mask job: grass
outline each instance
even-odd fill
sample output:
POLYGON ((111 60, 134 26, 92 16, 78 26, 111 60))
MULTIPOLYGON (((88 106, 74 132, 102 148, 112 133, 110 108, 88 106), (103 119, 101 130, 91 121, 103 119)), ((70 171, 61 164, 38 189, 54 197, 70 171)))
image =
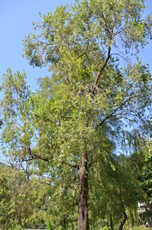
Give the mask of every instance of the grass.
POLYGON ((143 225, 142 226, 136 227, 135 227, 131 230, 145 230, 143 229, 148 230, 152 230, 152 228, 148 228, 143 225))

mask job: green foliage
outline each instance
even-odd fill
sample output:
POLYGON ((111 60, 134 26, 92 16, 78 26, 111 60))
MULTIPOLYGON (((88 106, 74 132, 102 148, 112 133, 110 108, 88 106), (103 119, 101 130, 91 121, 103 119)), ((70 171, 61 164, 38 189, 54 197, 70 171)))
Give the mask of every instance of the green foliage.
POLYGON ((30 116, 30 100, 29 102, 30 93, 29 89, 26 85, 26 77, 25 73, 16 72, 14 75, 10 69, 8 69, 2 80, 3 90, 4 96, 1 102, 1 106, 3 110, 3 121, 5 122, 4 129, 2 134, 2 138, 4 142, 4 143, 8 144, 9 148, 8 153, 10 157, 11 155, 16 158, 20 157, 18 152, 22 152, 22 156, 26 155, 26 152, 24 155, 23 150, 24 146, 29 144, 33 134, 31 127, 30 116))
POLYGON ((141 170, 140 180, 141 184, 141 186, 146 193, 150 199, 151 201, 152 199, 152 169, 151 171, 152 163, 152 157, 151 142, 145 149, 144 155, 143 166, 141 170))
POLYGON ((43 204, 42 200, 43 198, 42 183, 39 179, 33 178, 29 182, 26 178, 24 173, 14 168, 5 165, 1 165, 0 168, 0 229, 22 229, 29 226, 29 225, 36 224, 43 221, 43 218, 39 214, 39 207, 43 204), (36 215, 35 217, 35 213, 37 213, 36 215))
POLYGON ((123 217, 122 213, 124 206, 128 217, 127 224, 132 224, 138 221, 137 214, 137 203, 138 199, 137 195, 140 191, 139 185, 137 179, 137 175, 134 174, 134 171, 131 166, 130 159, 124 155, 116 156, 112 158, 106 163, 100 162, 100 167, 102 164, 103 168, 99 171, 93 173, 93 178, 91 178, 90 187, 90 204, 89 202, 91 212, 90 217, 91 216, 90 222, 92 229, 97 229, 98 223, 100 219, 99 226, 105 224, 109 226, 110 218, 110 214, 112 217, 114 226, 118 226, 120 221, 123 217), (110 160, 112 161, 113 167, 110 166, 110 160), (104 220, 105 216, 108 219, 104 220))

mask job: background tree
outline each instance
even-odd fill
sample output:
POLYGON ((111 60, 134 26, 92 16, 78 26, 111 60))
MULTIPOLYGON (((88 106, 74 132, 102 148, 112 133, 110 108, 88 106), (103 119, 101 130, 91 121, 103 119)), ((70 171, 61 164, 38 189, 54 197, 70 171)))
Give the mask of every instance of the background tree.
POLYGON ((151 198, 152 200, 152 172, 151 168, 152 164, 152 156, 151 143, 149 143, 151 142, 147 143, 147 145, 144 150, 144 154, 143 163, 140 176, 139 177, 141 187, 145 193, 146 193, 148 198, 147 200, 147 204, 151 211, 152 211, 151 198))
POLYGON ((152 179, 152 175, 151 165, 152 161, 151 156, 152 158, 151 149, 151 140, 142 140, 141 138, 137 141, 140 141, 140 147, 137 151, 133 153, 131 157, 132 161, 132 167, 134 168, 134 172, 136 173, 141 192, 140 196, 138 198, 139 202, 142 203, 144 210, 145 208, 145 214, 144 212, 141 216, 141 219, 143 222, 148 221, 151 216, 152 208, 151 202, 152 196, 151 190, 152 184, 151 177, 152 179))
POLYGON ((22 229, 30 227, 40 227, 44 222, 44 220, 42 208, 44 204, 43 201, 44 196, 43 185, 42 181, 33 177, 30 181, 25 177, 25 173, 9 166, 1 165, 0 168, 0 195, 1 193, 0 200, 0 229, 22 229))
POLYGON ((118 156, 113 156, 106 162, 100 162, 100 165, 103 165, 103 167, 98 173, 97 172, 93 181, 94 185, 90 190, 90 195, 91 197, 90 202, 91 218, 90 222, 91 226, 91 229, 98 229, 98 225, 106 225, 112 229, 122 229, 126 222, 132 227, 137 221, 137 207, 138 199, 137 194, 140 193, 139 182, 138 184, 137 176, 132 168, 132 165, 129 158, 124 155, 118 156), (109 162, 112 162, 113 166, 111 167, 109 162))

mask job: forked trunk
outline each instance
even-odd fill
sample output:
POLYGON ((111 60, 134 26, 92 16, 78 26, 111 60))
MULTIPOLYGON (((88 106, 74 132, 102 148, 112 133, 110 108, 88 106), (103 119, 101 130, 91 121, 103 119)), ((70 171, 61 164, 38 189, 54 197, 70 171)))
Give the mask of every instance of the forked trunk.
POLYGON ((87 161, 87 157, 84 153, 84 155, 82 155, 82 159, 81 166, 79 171, 80 177, 80 186, 81 188, 79 198, 78 221, 78 230, 89 230, 88 212, 88 178, 87 161))

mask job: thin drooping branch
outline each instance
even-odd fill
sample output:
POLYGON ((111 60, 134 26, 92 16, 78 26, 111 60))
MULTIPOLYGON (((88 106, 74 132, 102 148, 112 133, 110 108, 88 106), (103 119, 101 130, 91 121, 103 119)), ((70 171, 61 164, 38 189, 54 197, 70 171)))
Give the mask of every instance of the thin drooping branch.
POLYGON ((34 159, 38 159, 42 160, 46 162, 47 162, 51 161, 47 158, 37 154, 35 154, 32 152, 30 146, 28 149, 28 154, 34 159))
POLYGON ((110 118, 119 110, 126 104, 128 103, 126 102, 128 102, 134 97, 130 95, 129 98, 125 99, 127 100, 122 101, 121 105, 114 109, 111 113, 107 114, 105 118, 96 126, 96 130, 97 129, 104 124, 104 122, 110 118))
POLYGON ((110 43, 108 50, 108 54, 106 59, 104 63, 101 67, 97 74, 94 84, 94 86, 95 88, 98 83, 100 77, 107 64, 109 59, 110 59, 111 48, 111 44, 110 43))
POLYGON ((66 165, 72 168, 75 168, 79 170, 79 168, 80 168, 78 164, 74 164, 70 162, 61 161, 61 163, 66 165))
MULTIPOLYGON (((89 41, 88 43, 84 51, 85 52, 83 52, 75 59, 78 59, 85 55, 89 47, 89 41)), ((72 84, 72 82, 70 78, 68 77, 67 76, 67 80, 69 84, 72 84)), ((71 71, 71 67, 69 63, 68 65, 69 71, 71 71)))
MULTIPOLYGON (((35 160, 35 159, 44 161, 49 163, 51 160, 51 159, 44 157, 39 154, 36 154, 32 153, 32 151, 30 147, 28 149, 28 154, 32 157, 28 160, 35 160)), ((73 168, 75 168, 79 170, 79 165, 75 164, 69 162, 61 161, 61 163, 73 168)))
POLYGON ((113 28, 114 30, 115 23, 114 23, 112 31, 110 31, 109 26, 107 24, 105 16, 103 11, 100 12, 100 16, 103 20, 105 25, 105 31, 107 32, 108 38, 112 38, 113 28))
POLYGON ((122 53, 122 55, 119 53, 112 53, 111 56, 118 56, 128 63, 130 63, 131 62, 128 57, 124 57, 122 53))
POLYGON ((100 77, 108 62, 111 56, 111 44, 113 37, 117 35, 118 34, 114 34, 113 31, 115 26, 115 22, 112 29, 111 31, 110 31, 107 25, 105 16, 103 12, 101 10, 100 16, 103 20, 105 24, 105 31, 107 32, 107 36, 109 40, 109 44, 108 53, 107 57, 104 63, 101 67, 97 74, 96 79, 95 77, 94 88, 95 89, 98 83, 100 77))
POLYGON ((88 50, 89 46, 89 41, 88 43, 84 51, 85 52, 83 52, 79 55, 78 55, 77 59, 78 59, 85 55, 88 50))
POLYGON ((67 80, 69 84, 71 84, 71 80, 68 76, 67 79, 67 80))
MULTIPOLYGON (((70 85, 72 82, 70 78, 68 77, 67 76, 67 80, 70 85)), ((68 64, 69 72, 71 72, 71 68, 70 64, 68 64)))

